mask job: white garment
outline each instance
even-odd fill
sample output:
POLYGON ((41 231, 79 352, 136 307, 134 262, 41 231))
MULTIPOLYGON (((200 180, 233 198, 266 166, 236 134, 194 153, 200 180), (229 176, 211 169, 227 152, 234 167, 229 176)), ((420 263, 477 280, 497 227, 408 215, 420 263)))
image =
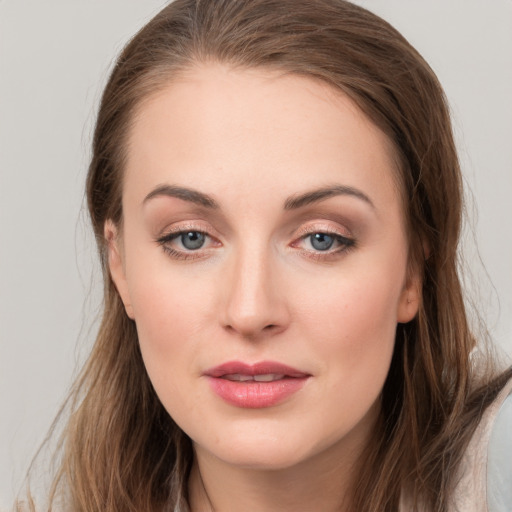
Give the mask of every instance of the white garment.
POLYGON ((487 465, 488 465, 487 480, 487 501, 489 512, 512 512, 512 394, 509 394, 500 409, 492 430, 489 446, 487 465))
POLYGON ((468 446, 461 465, 461 478, 455 490, 453 507, 449 512, 496 512, 512 512, 512 502, 510 498, 512 490, 512 417, 510 413, 512 409, 512 379, 503 388, 496 399, 486 410, 468 446))
MULTIPOLYGON (((512 378, 500 392, 497 397, 486 409, 481 420, 472 437, 464 455, 459 471, 459 480, 455 488, 452 503, 448 508, 449 512, 512 512, 512 378)), ((401 500, 399 512, 412 512, 412 508, 408 503, 408 498, 404 495, 401 500)), ((420 512, 429 512, 424 508, 420 508, 420 512)))

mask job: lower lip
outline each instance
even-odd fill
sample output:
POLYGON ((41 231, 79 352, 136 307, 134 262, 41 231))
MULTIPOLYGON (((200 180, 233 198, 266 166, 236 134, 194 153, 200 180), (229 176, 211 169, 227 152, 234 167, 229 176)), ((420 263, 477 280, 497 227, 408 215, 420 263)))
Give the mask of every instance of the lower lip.
POLYGON ((270 382, 261 382, 251 381, 247 382, 231 381, 223 378, 209 377, 209 383, 214 392, 224 400, 232 405, 243 408, 261 408, 270 407, 281 403, 289 397, 300 390, 304 385, 308 377, 296 378, 286 378, 270 382))

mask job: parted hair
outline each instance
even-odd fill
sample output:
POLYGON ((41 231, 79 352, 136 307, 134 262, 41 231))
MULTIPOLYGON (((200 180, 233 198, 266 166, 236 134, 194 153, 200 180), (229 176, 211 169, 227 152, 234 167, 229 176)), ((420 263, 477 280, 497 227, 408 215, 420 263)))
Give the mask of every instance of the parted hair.
POLYGON ((507 375, 477 368, 471 355, 476 343, 468 323, 459 273, 458 245, 462 218, 462 182, 445 95, 433 71, 413 47, 386 21, 362 8, 343 0, 174 0, 137 33, 118 57, 102 96, 93 141, 93 152, 87 179, 87 200, 104 276, 104 311, 96 342, 69 398, 60 451, 59 466, 50 491, 49 511, 59 502, 72 512, 126 512, 187 510, 187 481, 193 456, 190 440, 173 421, 156 396, 143 364, 134 322, 128 318, 109 273, 104 228, 106 220, 122 225, 122 190, 127 140, 132 123, 144 101, 194 66, 216 61, 235 68, 264 68, 320 80, 349 97, 390 139, 398 162, 397 175, 409 241, 409 265, 420 274, 422 291, 418 314, 410 323, 397 325, 395 348, 390 370, 381 395, 381 413, 352 497, 353 509, 359 512, 396 512, 401 493, 407 491, 415 504, 436 512, 447 511, 462 454, 486 406, 492 401, 507 375))

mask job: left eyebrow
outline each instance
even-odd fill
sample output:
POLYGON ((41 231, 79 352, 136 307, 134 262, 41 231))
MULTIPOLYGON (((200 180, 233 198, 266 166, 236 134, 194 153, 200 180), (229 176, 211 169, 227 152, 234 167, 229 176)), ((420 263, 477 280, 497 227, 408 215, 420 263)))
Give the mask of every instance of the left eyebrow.
POLYGON ((335 196, 344 195, 352 196, 365 202, 375 209, 375 205, 367 195, 358 189, 352 187, 341 185, 335 185, 309 191, 296 196, 289 197, 284 204, 284 210, 290 210, 297 209, 316 202, 322 201, 335 196))

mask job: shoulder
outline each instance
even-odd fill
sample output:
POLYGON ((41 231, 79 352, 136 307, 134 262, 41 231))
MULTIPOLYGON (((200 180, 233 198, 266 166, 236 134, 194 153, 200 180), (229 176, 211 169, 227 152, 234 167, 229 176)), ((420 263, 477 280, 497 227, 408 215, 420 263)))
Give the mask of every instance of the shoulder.
POLYGON ((491 428, 488 450, 487 463, 487 501, 489 512, 508 512, 512 511, 512 391, 508 385, 505 390, 506 395, 499 407, 491 428))
POLYGON ((512 512, 510 496, 512 475, 511 467, 512 461, 512 418, 510 414, 512 407, 512 379, 509 379, 491 404, 486 408, 481 420, 474 433, 462 459, 459 474, 452 499, 453 505, 450 511, 470 512, 512 512))
MULTIPOLYGON (((486 408, 464 454, 459 468, 454 490, 447 511, 452 512, 512 512, 512 369, 507 372, 509 377, 492 402, 486 408)), ((402 492, 399 511, 406 512, 413 510, 411 498, 406 492, 402 492)), ((427 512, 427 508, 420 507, 421 512, 427 512)))

